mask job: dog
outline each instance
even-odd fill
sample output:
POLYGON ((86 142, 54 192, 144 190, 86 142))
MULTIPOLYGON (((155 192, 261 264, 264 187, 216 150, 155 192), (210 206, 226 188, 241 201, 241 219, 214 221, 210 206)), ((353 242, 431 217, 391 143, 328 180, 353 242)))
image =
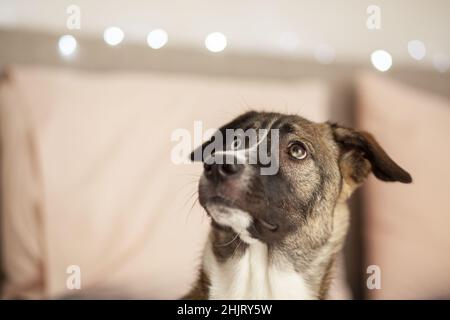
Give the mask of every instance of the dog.
MULTIPOLYGON (((199 183, 199 202, 210 217, 212 226, 204 250, 198 277, 191 290, 183 299, 326 299, 331 280, 334 262, 343 245, 349 225, 349 211, 345 201, 371 172, 380 180, 391 182, 412 183, 412 176, 391 159, 371 134, 328 122, 316 123, 295 115, 250 111, 238 117, 218 130, 223 133, 228 129, 264 129, 269 130, 278 129, 278 171, 271 175, 260 175, 260 164, 208 163, 203 156, 200 160, 204 162, 204 171, 199 183)), ((207 141, 199 149, 204 151, 212 141, 207 141)), ((194 160, 195 151, 190 155, 194 160)))

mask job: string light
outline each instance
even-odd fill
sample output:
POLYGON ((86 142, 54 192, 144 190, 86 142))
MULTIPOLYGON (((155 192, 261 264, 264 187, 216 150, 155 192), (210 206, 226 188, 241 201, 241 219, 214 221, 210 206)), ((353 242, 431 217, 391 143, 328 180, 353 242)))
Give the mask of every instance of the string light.
POLYGON ((408 42, 408 51, 411 57, 416 60, 421 60, 425 57, 426 53, 426 48, 424 43, 418 40, 412 40, 408 42))
POLYGON ((384 72, 390 69, 392 65, 392 57, 387 51, 381 50, 375 50, 371 55, 371 61, 374 67, 378 70, 382 72, 384 72))
POLYGON ((59 52, 64 56, 68 56, 73 55, 77 48, 77 40, 71 35, 64 35, 59 38, 58 44, 59 52))
POLYGON ((124 33, 120 28, 116 27, 110 27, 106 29, 105 30, 103 36, 105 42, 111 46, 115 46, 119 44, 123 41, 124 37, 124 33))
POLYGON ((227 40, 224 34, 223 34, 219 32, 213 32, 215 33, 211 33, 206 37, 205 41, 205 45, 207 49, 211 52, 220 52, 224 50, 226 48, 227 44, 227 40))
POLYGON ((166 31, 162 29, 155 29, 148 34, 147 39, 147 43, 151 48, 155 49, 159 49, 166 45, 168 41, 168 35, 166 31))
POLYGON ((322 44, 317 47, 314 51, 314 56, 317 61, 322 64, 329 64, 333 62, 335 58, 335 51, 333 47, 329 45, 325 44, 322 44))
MULTIPOLYGON (((377 50, 371 53, 370 59, 374 68, 382 72, 388 71, 392 66, 393 62, 391 54, 384 50, 377 50)), ((227 37, 222 33, 218 32, 214 32, 207 35, 205 39, 205 47, 211 52, 222 52, 227 46, 227 37)), ((61 55, 67 57, 71 56, 77 51, 78 43, 74 36, 70 35, 62 35, 58 41, 58 48, 61 55)), ((314 56, 317 61, 323 64, 329 64, 335 60, 335 51, 333 47, 323 43, 314 49, 314 56)), ((147 42, 148 46, 154 49, 159 49, 165 46, 168 41, 168 35, 166 31, 162 29, 154 29, 147 36, 147 42)), ((104 32, 103 37, 105 42, 111 46, 115 46, 121 43, 124 38, 124 32, 118 27, 108 27, 104 32)), ((421 40, 410 40, 407 47, 409 55, 416 60, 423 60, 426 55, 426 46, 421 40)), ((441 73, 447 72, 450 68, 450 60, 449 56, 439 51, 432 56, 432 63, 434 68, 441 73)), ((299 41, 298 36, 294 33, 285 32, 280 39, 280 46, 283 50, 288 51, 296 50, 299 46, 299 41)))

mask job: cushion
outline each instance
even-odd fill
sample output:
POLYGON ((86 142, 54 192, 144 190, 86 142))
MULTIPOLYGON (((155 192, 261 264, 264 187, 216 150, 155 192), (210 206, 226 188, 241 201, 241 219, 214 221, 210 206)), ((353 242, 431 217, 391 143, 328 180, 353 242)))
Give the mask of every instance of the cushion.
POLYGON ((367 297, 378 299, 413 299, 450 298, 450 234, 448 230, 450 223, 450 212, 447 202, 449 193, 450 169, 450 151, 449 147, 450 131, 450 100, 401 84, 384 76, 365 73, 360 76, 357 82, 358 110, 357 118, 360 127, 374 134, 389 155, 412 175, 414 182, 410 185, 382 182, 371 176, 364 189, 364 210, 366 249, 366 266, 373 265, 379 266, 381 271, 381 289, 367 289, 367 297))

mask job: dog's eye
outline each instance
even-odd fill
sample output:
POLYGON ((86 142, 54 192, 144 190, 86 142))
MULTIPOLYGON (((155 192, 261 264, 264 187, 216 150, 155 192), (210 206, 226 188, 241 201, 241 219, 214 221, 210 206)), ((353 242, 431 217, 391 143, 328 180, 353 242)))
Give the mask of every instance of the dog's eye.
POLYGON ((307 154, 307 151, 305 147, 302 143, 296 142, 297 143, 293 143, 289 148, 289 154, 296 159, 302 160, 302 159, 306 158, 307 154))
POLYGON ((242 142, 240 138, 236 137, 235 137, 231 145, 231 150, 235 151, 241 148, 242 142))

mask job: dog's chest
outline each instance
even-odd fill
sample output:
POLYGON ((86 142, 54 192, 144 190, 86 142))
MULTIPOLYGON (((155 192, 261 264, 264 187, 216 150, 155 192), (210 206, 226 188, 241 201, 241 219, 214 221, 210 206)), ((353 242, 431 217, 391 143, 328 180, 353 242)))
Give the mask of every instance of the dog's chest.
POLYGON ((286 261, 269 261, 267 246, 259 242, 250 245, 242 256, 230 259, 224 263, 219 263, 214 256, 210 247, 206 249, 205 262, 205 269, 210 281, 209 299, 312 299, 310 291, 302 276, 298 273, 286 261))

